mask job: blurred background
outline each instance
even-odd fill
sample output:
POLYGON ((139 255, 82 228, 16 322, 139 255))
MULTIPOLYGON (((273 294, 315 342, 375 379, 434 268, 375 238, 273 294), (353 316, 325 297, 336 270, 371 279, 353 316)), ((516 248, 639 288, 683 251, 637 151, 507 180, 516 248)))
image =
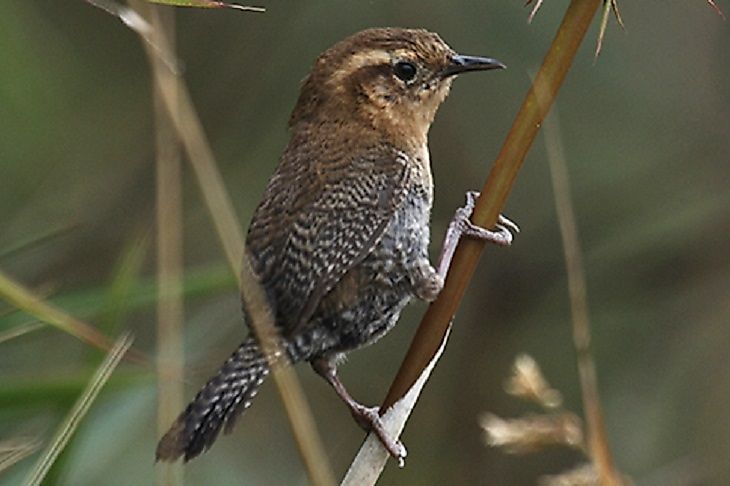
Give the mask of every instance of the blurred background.
MULTIPOLYGON (((610 438, 619 468, 641 485, 730 484, 730 364, 730 39, 730 27, 702 1, 686 2, 621 2, 625 33, 611 20, 602 55, 593 61, 597 23, 589 33, 556 103, 585 262, 600 389, 610 438)), ((108 14, 81 1, 4 0, 0 13, 0 270, 112 337, 127 329, 136 333, 135 347, 153 356, 155 349, 155 132, 149 65, 137 35, 108 14)), ((547 1, 531 26, 522 0, 337 2, 314 0, 268 4, 265 15, 221 10, 177 9, 178 50, 187 82, 242 224, 246 225, 287 140, 286 123, 301 81, 319 52, 355 31, 372 26, 424 27, 436 31, 459 52, 497 57, 510 69, 457 80, 432 129, 430 143, 436 187, 432 255, 436 255, 447 223, 466 191, 480 187, 569 2, 547 1)), ((566 408, 581 412, 562 249, 542 137, 530 152, 505 211, 523 230, 510 250, 487 249, 455 321, 451 339, 402 436, 410 455, 403 471, 390 463, 379 484, 534 484, 540 475, 557 473, 581 461, 581 455, 564 449, 516 457, 486 446, 477 418, 486 410, 508 418, 536 410, 503 393, 503 382, 517 353, 527 352, 536 358, 551 384, 563 392, 566 408)), ((155 370, 123 362, 50 472, 49 484, 90 485, 152 484, 156 431, 155 370)), ((87 383, 104 353, 50 326, 0 343, 0 441, 25 435, 48 440, 87 383)), ((234 276, 228 267, 190 167, 184 163, 185 340, 187 401, 245 335, 234 276)), ((234 431, 185 468, 187 484, 307 484, 277 391, 268 382, 234 431)), ((368 404, 382 401, 426 306, 411 304, 394 331, 376 345, 353 354, 339 372, 355 397, 368 404)), ((343 474, 364 437, 329 387, 305 365, 298 370, 336 476, 343 474)), ((0 300, 0 333, 35 321, 0 300)), ((0 484, 18 484, 31 467, 37 454, 0 474, 0 484)), ((717 1, 730 14, 730 3, 717 1)))

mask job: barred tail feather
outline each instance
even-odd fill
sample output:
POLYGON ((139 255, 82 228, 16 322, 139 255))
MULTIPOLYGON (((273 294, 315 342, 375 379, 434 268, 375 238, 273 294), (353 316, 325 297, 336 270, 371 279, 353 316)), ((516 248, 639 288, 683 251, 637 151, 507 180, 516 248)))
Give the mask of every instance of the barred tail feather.
POLYGON ((248 337, 228 359, 219 370, 197 394, 195 398, 180 415, 159 442, 156 453, 157 460, 174 461, 183 455, 186 462, 210 448, 224 425, 226 433, 230 432, 238 415, 247 409, 269 371, 268 363, 254 337, 248 337))

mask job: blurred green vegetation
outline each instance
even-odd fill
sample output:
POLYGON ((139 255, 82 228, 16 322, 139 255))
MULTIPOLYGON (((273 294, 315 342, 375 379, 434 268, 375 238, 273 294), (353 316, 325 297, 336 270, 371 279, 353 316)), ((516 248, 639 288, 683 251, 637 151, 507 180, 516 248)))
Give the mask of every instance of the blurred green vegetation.
MULTIPOLYGON (((585 259, 597 365, 609 433, 619 467, 642 485, 730 484, 730 365, 730 88, 730 28, 701 2, 621 2, 627 33, 611 24, 601 57, 593 61, 594 25, 557 103, 585 259)), ((154 240, 154 136, 149 67, 137 36, 116 19, 82 1, 5 0, 0 13, 0 268, 75 316, 95 324, 108 335, 133 330, 136 348, 153 355, 155 334, 154 245, 139 246, 140 234, 154 240)), ((286 122, 301 80, 319 52, 350 33, 374 25, 420 26, 436 31, 459 52, 495 56, 510 67, 505 71, 458 79, 431 132, 431 151, 437 189, 433 225, 434 255, 453 209, 462 204, 464 190, 479 188, 568 2, 548 1, 529 27, 521 1, 382 1, 339 3, 314 0, 270 5, 264 15, 222 10, 177 10, 178 48, 189 86, 242 222, 246 224, 287 139, 286 122)), ((380 484, 533 484, 540 474, 559 472, 579 458, 564 450, 519 458, 485 448, 476 418, 485 409, 507 417, 525 412, 526 406, 504 395, 501 385, 515 355, 526 350, 536 358, 553 385, 564 393, 568 407, 580 411, 580 398, 572 348, 564 267, 544 148, 539 140, 530 154, 505 211, 524 229, 510 250, 489 249, 456 320, 451 340, 402 437, 410 452, 405 470, 389 466, 380 484)), ((93 406, 51 474, 50 483, 77 485, 152 484, 155 441, 155 377, 153 369, 123 362, 93 406)), ((49 326, 0 343, 0 441, 25 435, 49 439, 87 383, 104 354, 49 326)), ((185 167, 186 346, 188 398, 244 335, 236 288, 192 175, 185 167)), ((307 481, 277 395, 269 383, 233 433, 185 468, 188 484, 302 484, 307 481)), ((340 372, 354 395, 368 404, 381 401, 424 308, 418 303, 406 310, 399 326, 379 344, 354 354, 340 372)), ((327 385, 302 365, 300 373, 337 476, 345 470, 363 436, 327 385)), ((0 301, 0 333, 35 320, 0 301)), ((19 484, 35 459, 27 459, 0 475, 0 484, 19 484)))

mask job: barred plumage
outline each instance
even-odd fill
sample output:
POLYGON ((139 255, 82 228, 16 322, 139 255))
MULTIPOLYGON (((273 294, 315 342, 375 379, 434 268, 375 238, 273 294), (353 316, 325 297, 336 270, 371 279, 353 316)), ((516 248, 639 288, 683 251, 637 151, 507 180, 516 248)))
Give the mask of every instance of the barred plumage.
POLYGON ((198 393, 194 399, 181 414, 158 444, 156 455, 157 460, 174 460, 184 455, 184 460, 187 461, 208 449, 216 439, 223 426, 228 433, 232 428, 236 419, 251 403, 263 381, 269 373, 269 365, 256 340, 250 337, 243 342, 218 371, 198 393))

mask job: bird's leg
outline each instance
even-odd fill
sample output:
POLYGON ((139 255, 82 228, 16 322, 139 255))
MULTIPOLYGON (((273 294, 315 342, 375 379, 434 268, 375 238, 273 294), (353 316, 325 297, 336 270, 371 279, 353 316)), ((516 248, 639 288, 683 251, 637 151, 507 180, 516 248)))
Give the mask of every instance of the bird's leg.
POLYGON ((398 461, 399 467, 403 467, 405 457, 407 452, 403 444, 398 440, 391 437, 385 429, 380 417, 378 407, 367 407, 354 400, 336 374, 336 369, 331 359, 324 358, 319 358, 311 361, 312 368, 320 375, 333 387, 335 391, 348 407, 353 417, 360 427, 367 432, 374 432, 390 455, 398 461))
POLYGON ((512 231, 519 233, 519 227, 512 221, 500 214, 496 225, 495 230, 489 230, 473 224, 470 219, 479 191, 467 191, 466 196, 467 202, 465 206, 457 209, 445 235, 438 263, 437 273, 441 278, 445 279, 459 240, 462 236, 484 240, 502 246, 509 246, 513 238, 512 231))

